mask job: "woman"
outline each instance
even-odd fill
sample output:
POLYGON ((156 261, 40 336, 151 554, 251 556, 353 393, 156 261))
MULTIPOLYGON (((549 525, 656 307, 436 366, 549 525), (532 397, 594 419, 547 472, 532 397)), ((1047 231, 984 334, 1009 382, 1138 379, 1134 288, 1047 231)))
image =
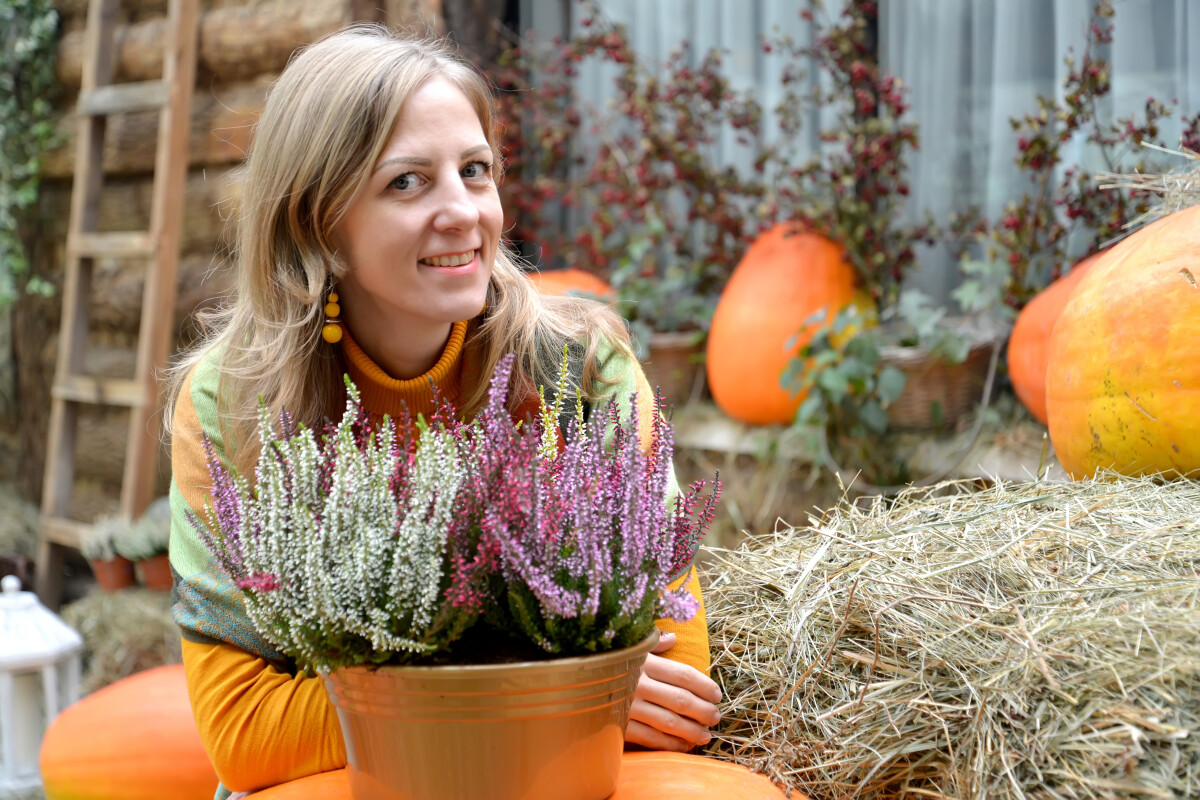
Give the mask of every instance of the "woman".
MULTIPOLYGON (((356 27, 328 36, 297 55, 271 90, 244 170, 237 253, 237 291, 209 338, 176 368, 172 437, 172 565, 176 574, 175 616, 184 632, 183 654, 192 704, 202 738, 226 792, 255 790, 346 764, 339 726, 320 679, 301 675, 253 631, 230 582, 219 573, 186 519, 188 509, 203 509, 210 488, 201 441, 206 433, 222 457, 247 470, 253 463, 258 399, 313 426, 338 415, 344 403, 343 374, 351 375, 369 412, 396 415, 404 403, 413 414, 432 410, 431 381, 466 416, 482 408, 492 367, 506 352, 518 353, 515 415, 540 385, 554 385, 564 342, 574 343, 583 354, 579 384, 591 404, 638 393, 643 430, 648 430, 651 392, 631 352, 623 324, 608 308, 581 299, 541 298, 501 244, 503 218, 497 188, 500 173, 488 86, 475 70, 438 42, 403 40, 378 27, 356 27)), ((708 677, 707 637, 702 607, 695 620, 682 626, 661 620, 662 641, 646 663, 631 711, 627 743, 682 752, 708 740, 707 727, 718 720, 719 689, 708 677)))

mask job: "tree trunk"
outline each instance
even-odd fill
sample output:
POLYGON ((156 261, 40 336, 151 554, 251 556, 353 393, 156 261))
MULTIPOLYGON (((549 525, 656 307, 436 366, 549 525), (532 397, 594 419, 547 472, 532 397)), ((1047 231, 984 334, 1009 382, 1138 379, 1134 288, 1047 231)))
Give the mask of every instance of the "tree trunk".
MULTIPOLYGON (((61 307, 61 297, 44 298, 34 295, 24 295, 19 298, 12 308, 13 340, 13 358, 16 374, 17 476, 18 491, 27 500, 40 506, 44 471, 51 388, 54 370, 53 360, 47 358, 47 346, 58 330, 61 307)), ((65 232, 65 220, 57 220, 39 195, 39 200, 23 217, 20 229, 21 238, 30 266, 30 275, 53 281, 60 262, 55 251, 62 234, 55 229, 65 232)))
POLYGON ((445 27, 442 14, 443 0, 384 0, 384 23, 395 28, 407 28, 422 32, 424 28, 439 32, 445 32, 445 27))
POLYGON ((445 22, 445 29, 459 45, 464 55, 476 63, 487 75, 495 69, 497 59, 503 49, 504 43, 501 31, 504 24, 507 0, 442 0, 442 11, 445 22))

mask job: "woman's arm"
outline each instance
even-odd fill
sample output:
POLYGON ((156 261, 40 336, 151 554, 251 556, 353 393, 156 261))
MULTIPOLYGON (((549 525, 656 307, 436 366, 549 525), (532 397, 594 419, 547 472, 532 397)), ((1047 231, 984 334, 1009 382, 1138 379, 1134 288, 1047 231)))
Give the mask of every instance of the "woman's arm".
POLYGON ((192 707, 203 744, 223 785, 235 791, 252 791, 346 765, 346 754, 336 713, 328 700, 322 678, 286 674, 265 660, 231 645, 194 643, 184 639, 183 658, 192 707))
POLYGON ((216 566, 189 519, 189 512, 201 514, 209 499, 210 482, 203 439, 206 435, 221 458, 226 450, 218 422, 216 398, 217 369, 203 360, 184 384, 175 406, 172 445, 172 524, 170 557, 175 580, 173 610, 183 635, 183 658, 192 708, 204 746, 224 786, 239 791, 254 790, 345 765, 346 756, 336 715, 327 698, 322 679, 289 674, 283 667, 285 660, 257 634, 240 600, 240 593, 216 566))
MULTIPOLYGON (((717 723, 721 717, 716 705, 721 696, 719 686, 707 676, 710 665, 709 641, 703 599, 694 566, 668 586, 672 591, 684 584, 699 604, 693 619, 683 623, 663 618, 655 622, 662 636, 659 646, 648 656, 634 696, 625 742, 650 748, 685 752, 709 741, 708 727, 717 723)), ((638 407, 638 428, 643 447, 650 447, 654 408, 654 392, 637 361, 617 353, 607 353, 601 373, 614 383, 610 391, 614 400, 625 404, 636 392, 638 407)), ((667 488, 668 500, 680 491, 673 471, 667 488)))

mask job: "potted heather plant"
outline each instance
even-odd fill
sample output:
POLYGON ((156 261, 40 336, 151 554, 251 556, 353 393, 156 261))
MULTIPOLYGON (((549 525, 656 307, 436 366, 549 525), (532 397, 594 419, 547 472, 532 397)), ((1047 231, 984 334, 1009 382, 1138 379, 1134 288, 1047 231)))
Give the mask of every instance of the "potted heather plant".
POLYGON ((610 404, 585 415, 563 413, 565 377, 539 419, 515 425, 504 403, 513 361, 510 355, 495 370, 487 407, 473 422, 461 422, 447 406, 430 420, 370 423, 349 380, 346 413, 323 434, 261 416, 262 446, 253 485, 211 455, 212 499, 205 518, 192 519, 218 563, 243 592, 249 617, 264 637, 302 666, 323 674, 346 740, 353 796, 606 798, 614 791, 630 701, 645 657, 656 641, 655 618, 690 619, 696 603, 687 590, 667 591, 668 581, 689 565, 696 542, 715 512, 719 483, 706 495, 700 482, 667 505, 667 487, 672 487, 670 426, 657 414, 651 447, 644 453, 638 439, 635 415, 610 404))

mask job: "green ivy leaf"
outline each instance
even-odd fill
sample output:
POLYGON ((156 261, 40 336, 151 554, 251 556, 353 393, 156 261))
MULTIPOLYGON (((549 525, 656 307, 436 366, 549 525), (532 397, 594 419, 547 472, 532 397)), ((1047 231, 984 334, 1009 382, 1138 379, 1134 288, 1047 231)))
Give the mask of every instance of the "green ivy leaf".
POLYGON ((839 369, 831 367, 820 372, 816 384, 827 393, 831 402, 835 404, 840 403, 846 395, 848 390, 846 377, 839 369))
POLYGON ((800 424, 804 425, 811 424, 818 421, 822 418, 825 407, 825 399, 823 394, 817 389, 813 389, 801 404, 797 412, 796 421, 800 424))
POLYGON ((887 414, 878 401, 874 400, 867 400, 859 410, 859 418, 863 424, 872 432, 880 435, 886 432, 888 428, 888 419, 887 414))
POLYGON ((873 369, 879 360, 879 353, 878 346, 874 338, 864 333, 854 337, 846 343, 845 351, 848 358, 853 357, 873 369))
POLYGON ((860 359, 848 355, 842 360, 841 371, 847 380, 857 380, 861 381, 874 374, 874 370, 873 365, 868 364, 860 359))
POLYGON ((903 371, 891 366, 886 366, 881 370, 877 379, 876 392, 881 402, 885 405, 889 405, 899 398, 907 382, 907 377, 903 371))

